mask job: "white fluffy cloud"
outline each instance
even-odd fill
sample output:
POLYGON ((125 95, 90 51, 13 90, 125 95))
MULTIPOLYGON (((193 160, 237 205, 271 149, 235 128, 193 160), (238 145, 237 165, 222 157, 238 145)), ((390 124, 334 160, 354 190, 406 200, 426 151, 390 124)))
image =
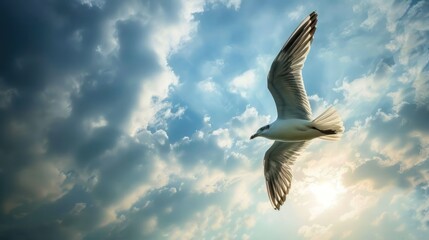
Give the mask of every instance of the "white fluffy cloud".
POLYGON ((249 97, 249 93, 253 88, 255 84, 256 80, 256 74, 254 70, 249 70, 245 72, 234 78, 229 85, 229 90, 234 93, 240 94, 243 98, 249 97))

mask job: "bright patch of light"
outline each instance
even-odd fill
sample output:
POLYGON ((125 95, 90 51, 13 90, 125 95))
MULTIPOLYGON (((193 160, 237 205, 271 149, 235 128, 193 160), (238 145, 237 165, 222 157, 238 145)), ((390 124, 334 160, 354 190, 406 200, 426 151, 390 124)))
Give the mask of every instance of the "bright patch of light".
POLYGON ((324 182, 315 182, 311 184, 308 188, 311 193, 314 201, 314 209, 312 209, 312 215, 317 215, 330 208, 336 204, 341 194, 342 194, 346 191, 339 181, 328 181, 324 182))

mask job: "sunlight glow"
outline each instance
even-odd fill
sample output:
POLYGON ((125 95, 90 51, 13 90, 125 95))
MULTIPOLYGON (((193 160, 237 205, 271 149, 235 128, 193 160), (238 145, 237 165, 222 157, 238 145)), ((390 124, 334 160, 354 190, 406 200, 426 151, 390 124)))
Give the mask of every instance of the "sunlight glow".
POLYGON ((345 188, 341 184, 339 181, 328 181, 324 182, 315 182, 311 184, 308 188, 311 193, 312 193, 314 201, 314 209, 312 209, 312 214, 317 215, 330 208, 334 206, 338 202, 338 198, 345 192, 345 188))

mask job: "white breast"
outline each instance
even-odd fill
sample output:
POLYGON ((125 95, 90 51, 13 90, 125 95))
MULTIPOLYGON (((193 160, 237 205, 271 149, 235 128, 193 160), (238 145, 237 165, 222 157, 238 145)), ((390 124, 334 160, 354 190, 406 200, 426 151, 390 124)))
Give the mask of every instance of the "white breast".
POLYGON ((300 119, 278 119, 271 124, 268 132, 265 137, 273 140, 284 141, 299 141, 310 140, 316 137, 320 137, 320 132, 312 128, 311 121, 300 119))

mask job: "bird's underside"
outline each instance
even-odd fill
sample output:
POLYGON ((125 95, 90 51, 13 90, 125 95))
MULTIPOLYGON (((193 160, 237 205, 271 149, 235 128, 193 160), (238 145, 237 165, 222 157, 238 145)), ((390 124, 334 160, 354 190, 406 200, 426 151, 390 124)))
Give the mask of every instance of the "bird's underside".
MULTIPOLYGON (((297 28, 286 42, 273 62, 268 75, 268 88, 275 101, 278 115, 278 119, 297 119, 310 120, 312 114, 310 106, 304 86, 301 73, 304 62, 309 51, 314 34, 316 30, 317 16, 316 12, 312 12, 297 28)), ((264 159, 264 172, 268 196, 275 210, 279 210, 291 188, 292 180, 291 166, 304 148, 308 145, 308 141, 290 142, 275 141, 265 154, 264 159)))

